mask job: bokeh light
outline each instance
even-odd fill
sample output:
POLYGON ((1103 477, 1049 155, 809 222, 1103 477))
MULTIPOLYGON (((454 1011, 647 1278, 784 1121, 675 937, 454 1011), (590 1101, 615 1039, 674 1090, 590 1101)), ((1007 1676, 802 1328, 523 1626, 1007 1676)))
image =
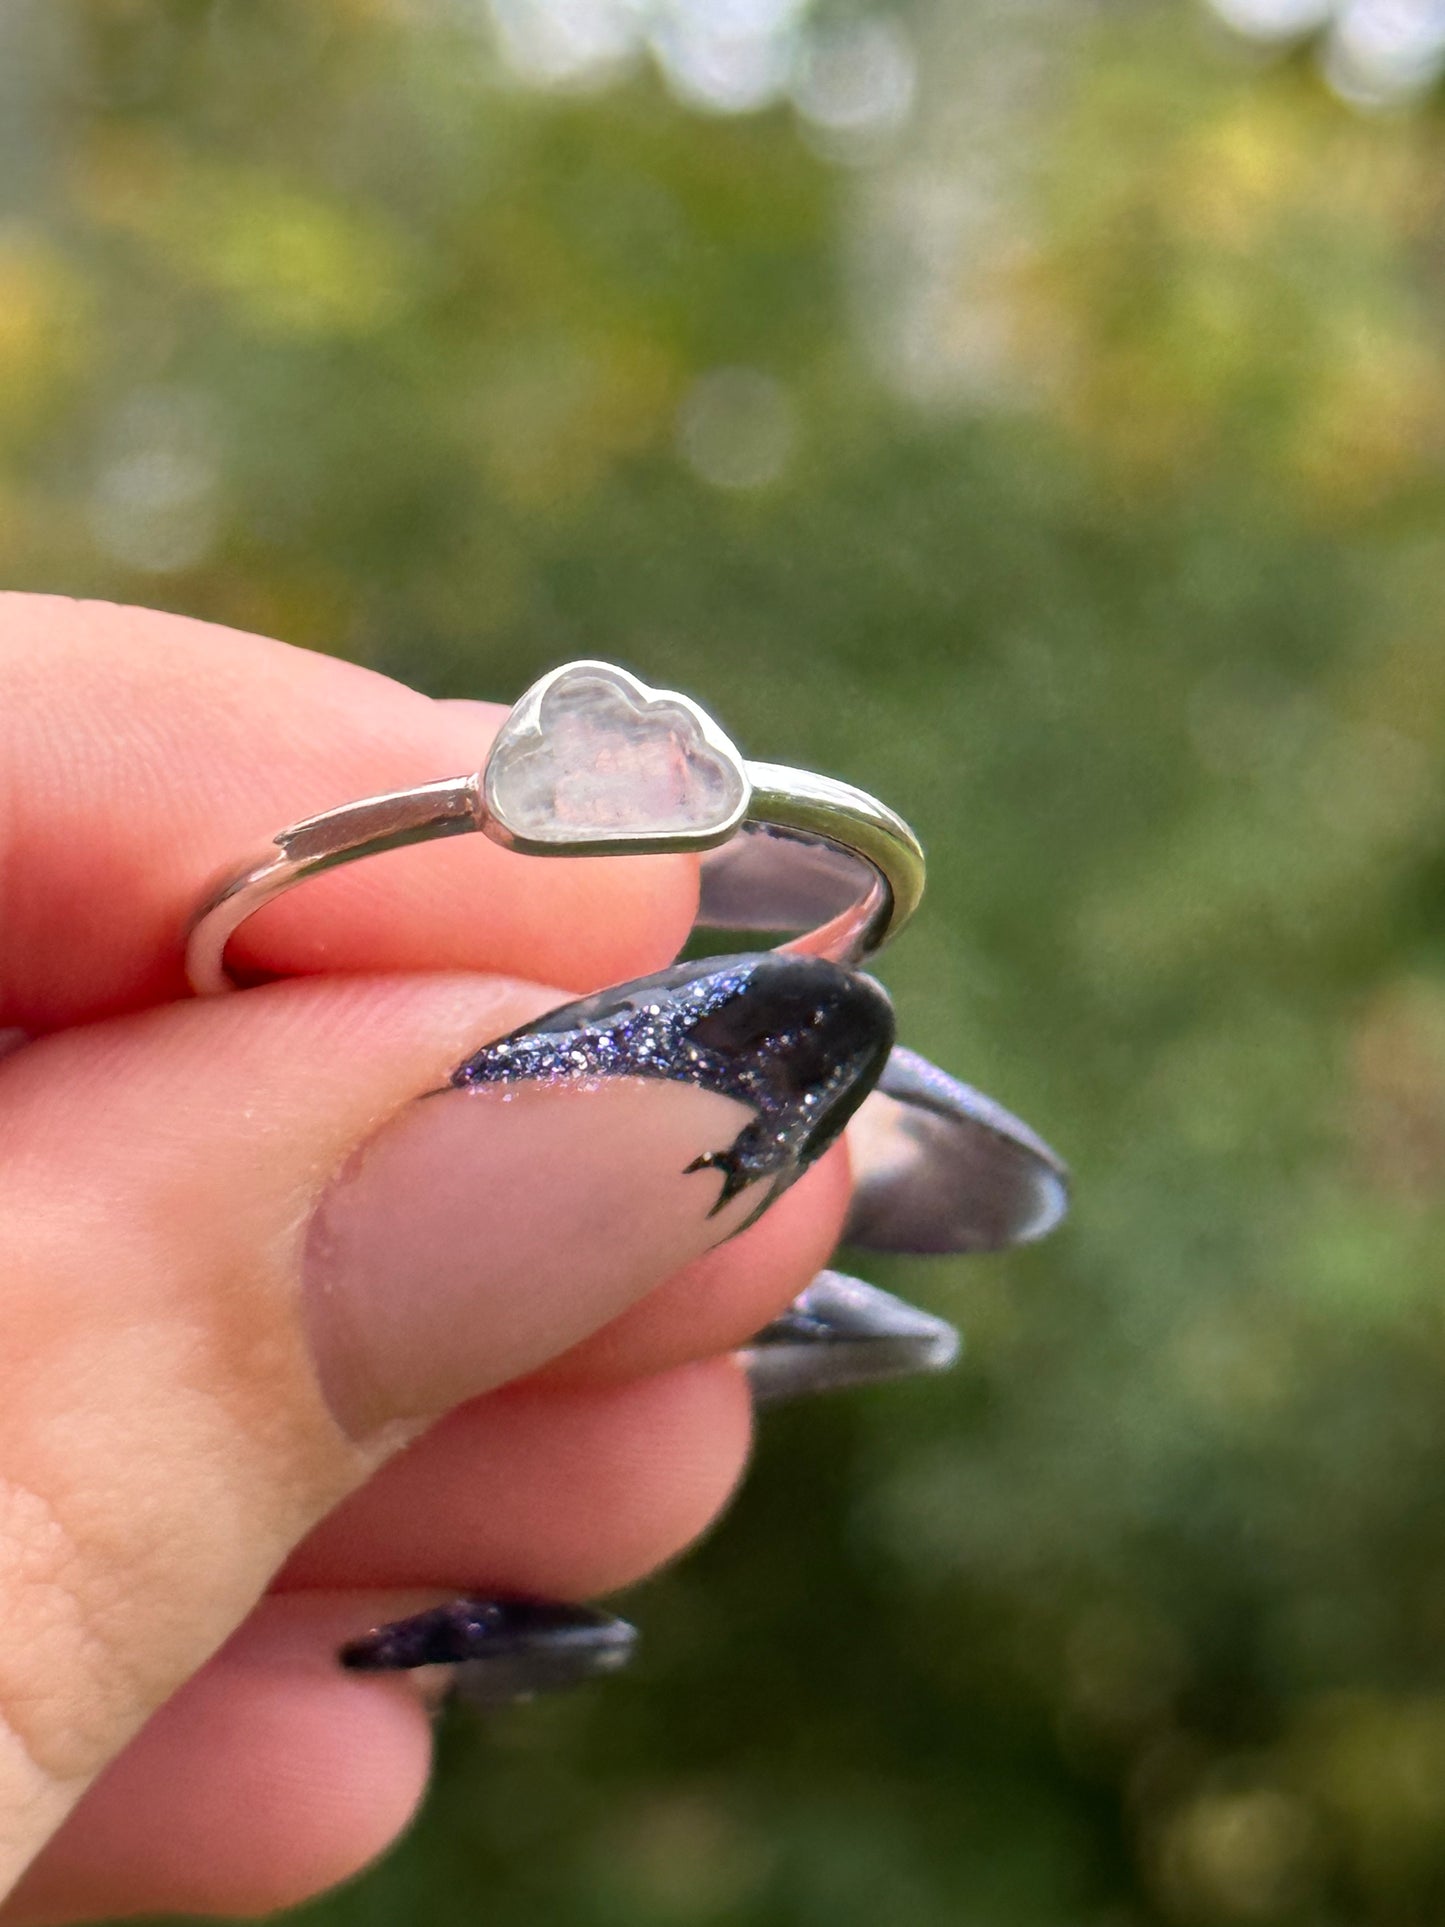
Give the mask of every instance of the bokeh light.
POLYGON ((1215 12, 1237 32, 1266 43, 1285 44, 1323 29, 1318 45, 1319 69, 1339 97, 1363 108, 1385 108, 1403 103, 1425 92, 1445 70, 1445 7, 1437 0, 1209 0, 1215 12))
POLYGON ((724 489, 753 489, 779 479, 792 453, 797 433, 795 410, 786 389, 779 382, 757 370, 734 368, 710 371, 699 377, 682 399, 678 423, 678 446, 685 462, 702 479, 724 489))

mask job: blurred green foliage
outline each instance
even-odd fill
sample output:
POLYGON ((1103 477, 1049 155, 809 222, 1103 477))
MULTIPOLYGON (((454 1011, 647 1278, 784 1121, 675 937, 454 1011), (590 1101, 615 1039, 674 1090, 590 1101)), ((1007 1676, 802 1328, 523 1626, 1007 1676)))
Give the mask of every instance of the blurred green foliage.
MULTIPOLYGON (((1048 1247, 1001 1261, 867 1266, 869 1275, 959 1319, 969 1348, 955 1378, 769 1415, 748 1489, 714 1540, 631 1602, 647 1651, 632 1679, 445 1735, 438 1792, 402 1851, 306 1921, 753 1927, 1142 1927, 1142 1923, 1429 1923, 1445 1917, 1445 957, 1441 951, 1445 380, 1445 137, 1432 112, 1354 113, 1299 55, 1246 56, 1184 0, 1083 7, 942 0, 883 17, 919 74, 911 116, 848 149, 789 107, 700 112, 642 60, 551 88, 509 73, 477 7, 444 0, 14 0, 0 19, 0 566, 8 583, 159 604, 358 656, 440 692, 506 695, 569 654, 604 654, 699 694, 752 753, 839 770, 895 802, 931 845, 930 901, 884 967, 908 1040, 1022 1111, 1076 1166, 1077 1211, 1048 1247)), ((856 10, 822 5, 788 33, 848 31, 856 10)))

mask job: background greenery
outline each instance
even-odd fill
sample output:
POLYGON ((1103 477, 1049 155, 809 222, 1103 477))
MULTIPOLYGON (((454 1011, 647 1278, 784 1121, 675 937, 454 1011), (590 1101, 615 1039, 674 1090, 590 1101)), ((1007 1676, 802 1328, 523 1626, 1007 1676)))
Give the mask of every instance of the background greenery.
POLYGON ((446 1734, 440 1787, 408 1845, 307 1922, 789 1927, 1137 1927, 1156 1922, 1434 1923, 1445 1917, 1445 1026, 1442 577, 1445 566, 1445 178, 1428 7, 1405 0, 1217 0, 1251 42, 1189 0, 924 0, 907 10, 778 0, 474 0, 6 0, 0 34, 0 570, 7 582, 172 606, 368 660, 439 691, 506 695, 569 654, 611 655, 707 700, 751 752, 838 770, 895 802, 931 845, 931 901, 884 967, 909 1040, 1022 1111, 1076 1166, 1077 1212, 1048 1247, 1004 1260, 865 1267, 963 1324, 969 1349, 956 1377, 769 1415, 748 1490, 712 1543, 633 1600, 647 1655, 629 1681, 446 1734))

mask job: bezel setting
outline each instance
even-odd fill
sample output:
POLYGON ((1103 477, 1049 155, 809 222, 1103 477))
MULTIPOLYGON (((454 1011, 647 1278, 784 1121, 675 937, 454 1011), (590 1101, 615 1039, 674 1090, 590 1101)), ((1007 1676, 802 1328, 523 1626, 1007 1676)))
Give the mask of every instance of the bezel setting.
POLYGON ((748 769, 736 747, 701 706, 681 692, 653 688, 617 665, 585 658, 562 666, 535 682, 517 701, 495 740, 479 778, 484 809, 482 829, 494 842, 527 855, 585 855, 704 851, 728 841, 747 817, 753 794, 748 769))

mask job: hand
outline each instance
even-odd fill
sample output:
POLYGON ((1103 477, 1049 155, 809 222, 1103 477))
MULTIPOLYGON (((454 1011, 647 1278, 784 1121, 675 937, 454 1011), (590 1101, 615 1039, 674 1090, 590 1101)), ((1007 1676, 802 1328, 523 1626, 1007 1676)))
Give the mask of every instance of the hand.
POLYGON ((696 907, 691 860, 530 861, 471 837, 363 864, 311 884, 247 924, 232 952, 262 986, 209 1002, 186 996, 180 957, 186 917, 214 875, 308 810, 474 767, 502 711, 436 702, 351 665, 165 615, 37 598, 0 597, 0 1022, 19 1034, 0 1071, 0 1884, 12 1922, 143 1911, 260 1912, 293 1903, 358 1868, 405 1825, 427 1778, 430 1722, 411 1676, 344 1673, 333 1656, 343 1638, 467 1588, 579 1598, 626 1584, 673 1555, 713 1518, 741 1472, 750 1428, 746 1385, 729 1352, 784 1305, 821 1264, 840 1231, 849 1180, 840 1147, 821 1157, 764 1217, 725 1243, 757 1203, 747 1190, 710 1218, 720 1179, 708 1166, 751 1116, 736 1096, 692 1084, 622 1077, 433 1093, 492 1040, 579 994, 660 968, 678 949, 696 907))

